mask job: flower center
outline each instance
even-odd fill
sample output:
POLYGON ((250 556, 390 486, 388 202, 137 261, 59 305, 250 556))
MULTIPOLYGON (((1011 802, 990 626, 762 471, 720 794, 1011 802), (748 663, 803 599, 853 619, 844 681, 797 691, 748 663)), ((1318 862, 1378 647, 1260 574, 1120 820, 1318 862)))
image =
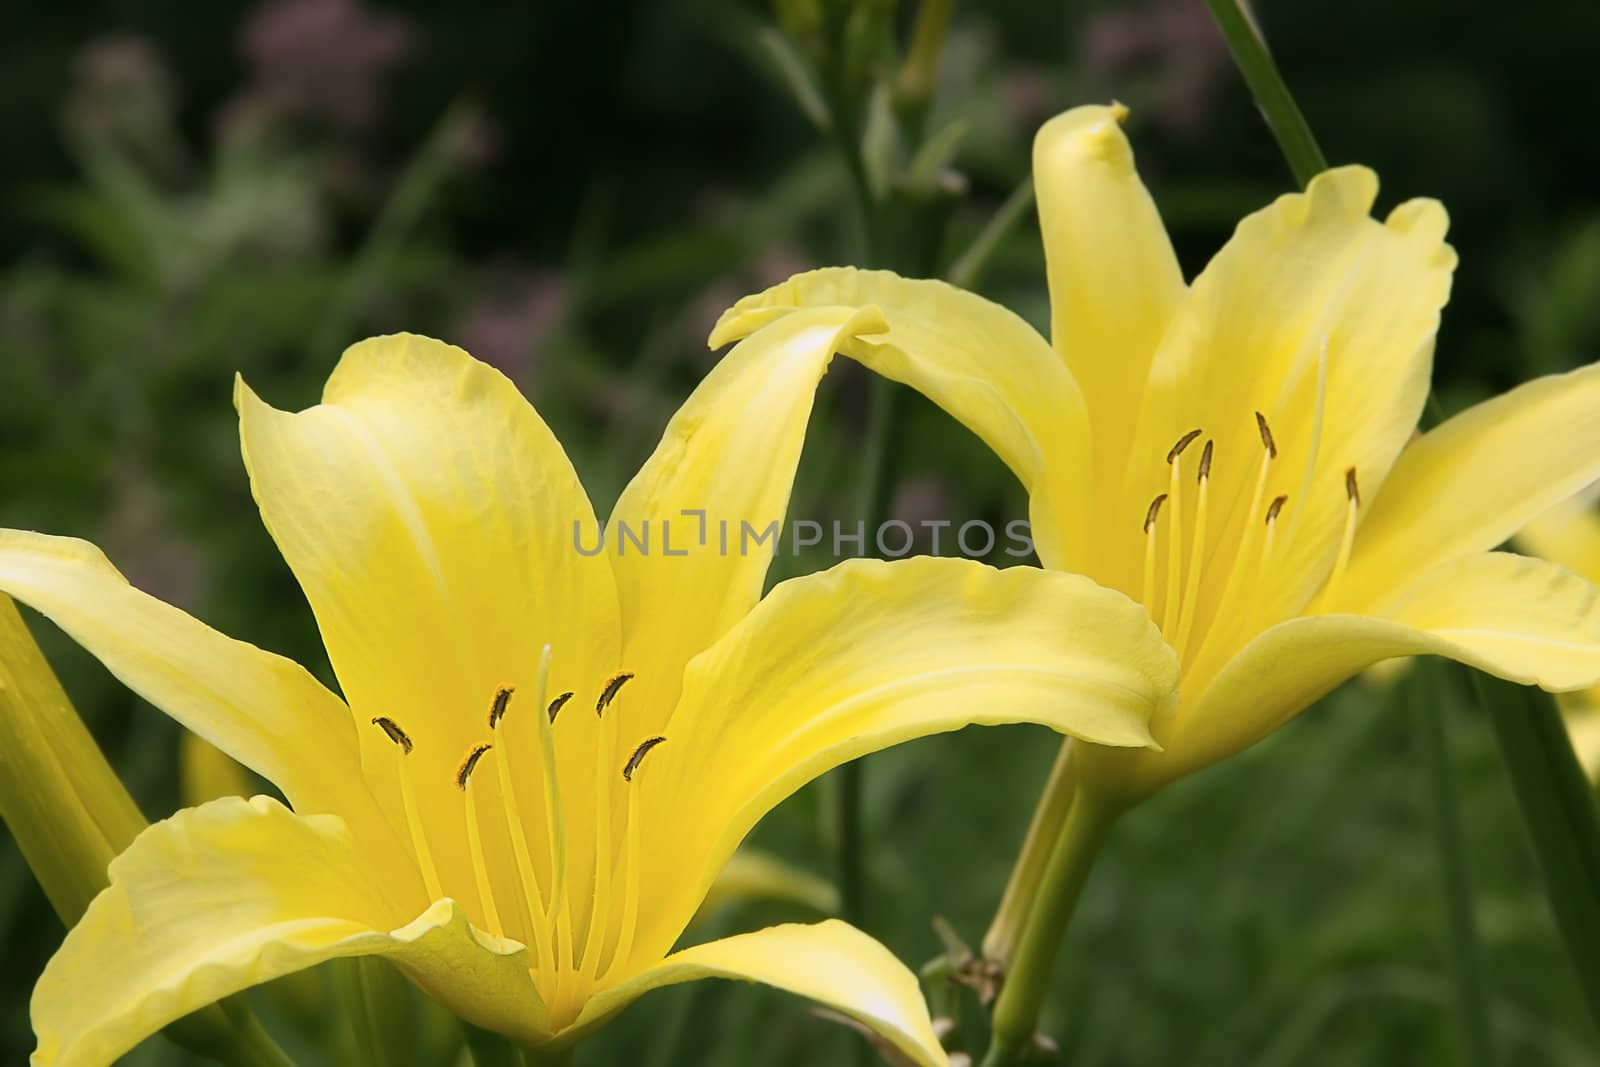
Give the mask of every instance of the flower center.
MULTIPOLYGON (((610 676, 599 689, 594 709, 599 724, 593 780, 594 844, 592 859, 581 872, 569 871, 566 804, 585 799, 570 786, 564 793, 558 778, 556 736, 559 715, 576 694, 570 690, 547 700, 551 650, 546 645, 539 667, 536 722, 538 743, 524 752, 506 736, 506 724, 516 690, 504 685, 494 692, 487 714, 488 738, 471 746, 455 768, 453 783, 462 800, 461 818, 475 891, 482 910, 475 923, 497 937, 508 936, 501 905, 526 907, 525 928, 530 936, 531 974, 554 1020, 571 1021, 593 988, 631 956, 640 902, 638 788, 629 788, 649 753, 667 738, 650 736, 635 746, 624 763, 618 760, 619 715, 612 705, 633 674, 623 671, 610 676), (534 774, 543 784, 543 842, 524 819, 516 783, 529 779, 516 764, 530 758, 534 774), (485 853, 485 830, 495 818, 502 820, 513 864, 485 853), (574 873, 585 892, 592 887, 586 923, 579 929, 568 884, 574 873), (485 761, 494 763, 499 805, 483 798, 485 761), (613 840, 618 789, 624 790, 620 851, 613 840), (548 850, 541 879, 529 837, 548 850), (507 866, 516 872, 513 886, 507 866)), ((415 742, 400 724, 385 716, 372 719, 393 743, 406 824, 430 901, 447 896, 417 801, 418 783, 413 780, 415 742)))
MULTIPOLYGON (((1185 455, 1206 433, 1200 427, 1183 434, 1166 454, 1167 488, 1152 498, 1143 516, 1144 552, 1140 599, 1168 642, 1187 665, 1199 659, 1225 622, 1232 631, 1268 622, 1250 605, 1259 604, 1273 577, 1280 540, 1293 516, 1288 492, 1265 498, 1280 453, 1266 417, 1255 411, 1261 451, 1248 504, 1228 529, 1213 529, 1211 490, 1213 465, 1217 458, 1214 439, 1206 438, 1200 451, 1193 486, 1193 515, 1187 514, 1185 455)), ((1327 588, 1335 588, 1348 562, 1361 501, 1355 468, 1348 467, 1344 476, 1347 503, 1341 542, 1327 588)))

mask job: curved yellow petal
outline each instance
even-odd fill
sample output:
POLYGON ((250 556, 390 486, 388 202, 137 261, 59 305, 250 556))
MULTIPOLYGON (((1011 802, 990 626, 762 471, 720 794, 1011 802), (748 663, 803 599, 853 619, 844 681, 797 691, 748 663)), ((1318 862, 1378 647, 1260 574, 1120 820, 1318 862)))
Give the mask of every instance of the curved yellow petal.
POLYGON ((44 615, 97 658, 124 684, 189 729, 275 783, 301 812, 333 812, 366 825, 366 816, 378 817, 362 782, 355 732, 345 705, 296 663, 221 634, 183 612, 132 587, 96 547, 82 540, 0 529, 0 590, 44 615))
POLYGON ((1128 112, 1122 105, 1077 107, 1048 121, 1037 133, 1033 149, 1033 173, 1050 290, 1051 342, 1076 377, 1086 399, 1092 428, 1096 469, 1109 493, 1120 487, 1120 475, 1132 441, 1134 419, 1155 351, 1185 292, 1183 276, 1155 205, 1136 172, 1132 150, 1120 127, 1128 112))
POLYGON ((339 818, 297 815, 267 797, 227 798, 184 811, 142 833, 110 867, 111 886, 97 897, 47 966, 33 992, 31 1011, 38 1042, 33 1067, 103 1067, 176 1018, 244 989, 332 958, 372 954, 388 956, 440 1002, 467 1019, 532 1042, 543 1037, 542 1007, 529 979, 522 946, 478 934, 449 899, 438 901, 418 918, 399 907, 339 818))
MULTIPOLYGON (((459 349, 421 336, 401 335, 367 340, 348 349, 327 384, 321 404, 295 414, 275 410, 239 382, 236 392, 244 456, 261 515, 311 603, 337 677, 356 718, 366 775, 389 812, 402 811, 392 742, 370 720, 381 715, 399 724, 415 744, 410 760, 423 822, 442 870, 471 870, 460 828, 460 796, 453 779, 464 754, 487 735, 487 712, 498 688, 512 687, 528 702, 537 686, 541 648, 553 648, 548 691, 595 694, 616 669, 620 630, 615 584, 605 554, 580 552, 577 538, 592 536, 595 514, 570 462, 550 430, 507 378, 459 349)), ((594 717, 571 716, 558 751, 565 791, 593 772, 594 717)), ((512 876, 509 845, 487 850, 507 880, 512 876)), ((580 822, 568 834, 575 850, 594 837, 580 822)), ((532 738, 532 716, 518 712, 508 724, 532 738)))
POLYGON ((1590 690, 1580 694, 1563 695, 1559 700, 1574 749, 1587 775, 1600 787, 1600 692, 1590 690))
POLYGON ((1600 684, 1600 591, 1579 576, 1544 561, 1503 553, 1484 553, 1439 564, 1370 615, 1316 615, 1290 620, 1264 632, 1233 659, 1182 716, 1168 749, 1183 760, 1163 760, 1163 777, 1169 780, 1213 763, 1260 740, 1339 683, 1373 663, 1392 657, 1425 654, 1444 656, 1510 680, 1559 692, 1600 684))
POLYGON ((1433 562, 1487 550, 1503 542, 1536 517, 1600 477, 1600 363, 1574 371, 1537 379, 1458 414, 1417 439, 1405 449, 1360 527, 1347 572, 1330 607, 1360 611, 1417 570, 1433 562))
POLYGON ((916 976, 879 943, 841 920, 828 920, 814 925, 784 924, 699 945, 672 954, 657 966, 591 999, 577 1025, 579 1031, 597 1024, 643 994, 659 987, 705 978, 720 978, 763 983, 810 999, 854 1019, 885 1040, 915 1063, 927 1067, 947 1067, 949 1060, 935 1034, 916 976))
POLYGON ((715 878, 692 921, 697 922, 707 918, 724 904, 742 901, 778 901, 801 905, 821 914, 836 913, 840 907, 838 889, 825 878, 763 850, 742 846, 729 859, 715 878))
POLYGON ((860 559, 778 585, 748 617, 688 666, 679 706, 635 782, 645 825, 641 871, 657 898, 648 921, 641 915, 640 953, 662 953, 675 940, 722 864, 764 813, 810 780, 849 759, 908 740, 973 724, 1032 722, 1098 743, 1132 747, 1150 743, 1149 718, 1175 696, 1177 660, 1139 605, 1082 577, 1024 567, 998 570, 967 560, 920 557, 889 563, 860 559))
POLYGON ((1596 511, 1595 501, 1591 493, 1583 493, 1564 501, 1534 520, 1516 534, 1514 541, 1519 550, 1551 561, 1574 571, 1592 582, 1600 583, 1600 512, 1596 511))
MULTIPOLYGON (((1242 221, 1233 237, 1197 278, 1156 353, 1119 519, 1126 549, 1111 585, 1136 589, 1143 548, 1135 534, 1151 498, 1169 486, 1168 450, 1195 428, 1216 443, 1210 482, 1210 558, 1232 559, 1240 535, 1263 520, 1265 509, 1246 517, 1264 452, 1255 412, 1267 419, 1277 447, 1262 500, 1288 495, 1278 525, 1270 580, 1256 593, 1253 619, 1234 618, 1243 631, 1297 612, 1320 586, 1334 564, 1347 510, 1347 471, 1372 495, 1414 429, 1428 389, 1434 336, 1450 287, 1456 254, 1444 242, 1444 210, 1431 200, 1405 203, 1380 224, 1370 216, 1378 179, 1363 167, 1342 167, 1318 175, 1304 193, 1288 195, 1242 221)), ((1202 584, 1195 628, 1207 633, 1230 568, 1210 567, 1202 584)))
POLYGON ((643 730, 663 721, 675 703, 684 664, 715 641, 759 600, 787 509, 816 388, 839 346, 859 330, 878 328, 877 320, 847 307, 800 311, 745 338, 715 366, 671 419, 656 450, 620 495, 605 533, 621 604, 623 638, 622 667, 634 674, 627 699, 643 730))
POLYGON ((884 329, 843 341, 840 351, 885 376, 914 387, 973 430, 1008 465, 1034 498, 1034 539, 1041 559, 1051 566, 1068 566, 1082 551, 1078 528, 1053 516, 1077 516, 1087 507, 1091 466, 1089 428, 1083 397, 1067 368, 1035 330, 1014 313, 979 296, 938 281, 905 279, 886 271, 833 268, 801 274, 762 293, 744 298, 722 316, 711 337, 713 347, 744 335, 799 308, 870 308, 883 317, 884 329))

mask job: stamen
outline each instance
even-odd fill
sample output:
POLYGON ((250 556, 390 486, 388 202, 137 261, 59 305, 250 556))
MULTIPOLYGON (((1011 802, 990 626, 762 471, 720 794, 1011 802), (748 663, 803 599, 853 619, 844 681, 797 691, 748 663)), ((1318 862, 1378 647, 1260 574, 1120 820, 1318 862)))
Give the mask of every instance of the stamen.
POLYGON ((547 710, 549 722, 553 724, 557 716, 564 706, 574 695, 574 691, 568 691, 559 695, 549 703, 547 710))
POLYGON ((406 757, 411 753, 413 746, 411 739, 393 720, 386 717, 376 717, 371 722, 380 727, 395 745, 397 772, 408 829, 430 902, 440 900, 444 895, 434 862, 418 812, 406 757))
POLYGON ((1331 597, 1336 590, 1348 565, 1361 502, 1356 472, 1356 468, 1352 466, 1346 470, 1345 483, 1347 498, 1347 507, 1345 521, 1335 566, 1325 587, 1325 597, 1331 597))
MULTIPOLYGON (((585 939, 578 971, 584 979, 592 981, 598 970, 611 900, 613 867, 612 842, 613 819, 612 802, 613 786, 610 774, 618 727, 616 716, 603 717, 596 749, 596 768, 594 778, 596 791, 593 878, 593 895, 585 939)), ((614 692, 614 686, 609 682, 606 688, 614 692)))
POLYGON ((634 773, 644 758, 652 749, 666 740, 665 736, 656 736, 647 739, 638 746, 628 760, 622 772, 623 781, 630 782, 634 773))
POLYGON ((595 709, 597 715, 602 715, 625 683, 635 676, 631 672, 623 671, 612 676, 605 684, 596 702, 595 709))
POLYGON ((1188 567, 1180 610, 1176 643, 1173 647, 1182 655, 1195 619, 1198 588, 1202 572, 1207 530, 1209 477, 1213 456, 1214 440, 1208 440, 1203 449, 1199 469, 1195 527, 1192 537, 1188 567))
POLYGON ((1171 514, 1168 532, 1168 553, 1165 602, 1162 617, 1161 628, 1162 634, 1173 634, 1177 619, 1180 589, 1179 585, 1182 579, 1181 564, 1183 545, 1181 455, 1184 450, 1201 432, 1197 429, 1188 433, 1175 444, 1167 455, 1170 466, 1168 496, 1171 514))
POLYGON ((626 873, 623 908, 617 943, 607 968, 608 975, 620 966, 625 967, 630 956, 636 932, 640 893, 639 851, 640 847, 639 790, 628 790, 628 803, 625 850, 626 873))
MULTIPOLYGON (((559 943, 565 945, 569 961, 572 948, 571 914, 566 891, 566 829, 552 727, 553 715, 534 716, 538 728, 540 761, 546 796, 546 837, 549 845, 552 876, 548 922, 554 926, 559 943)), ((549 645, 545 645, 541 656, 540 675, 540 698, 542 702, 546 690, 551 651, 549 645)), ((558 698, 554 705, 558 709, 565 701, 558 698)), ((559 962, 559 947, 553 949, 559 962)))
POLYGON ((1160 493, 1152 500, 1143 523, 1143 531, 1148 534, 1156 521, 1162 505, 1167 498, 1167 493, 1160 493))
POLYGON ((488 724, 491 730, 495 729, 506 711, 514 691, 514 687, 500 687, 495 693, 488 716, 488 724))
MULTIPOLYGON (((552 974, 555 968, 554 957, 546 919, 545 897, 532 864, 526 838, 526 827, 523 821, 510 769, 511 749, 503 743, 503 729, 504 712, 494 721, 494 740, 502 755, 496 762, 503 815, 511 841, 516 867, 528 913, 528 930, 538 952, 543 973, 552 974)), ((538 700, 542 704, 546 684, 550 657, 550 646, 545 646, 540 665, 538 700)))
POLYGON ((413 748, 413 743, 407 734, 391 719, 382 716, 371 719, 372 724, 377 725, 382 729, 392 742, 401 747, 404 753, 409 755, 413 748))
POLYGON ((1196 428, 1183 435, 1168 452, 1165 462, 1171 465, 1193 441, 1201 435, 1202 429, 1196 428))
POLYGON ((1154 531, 1162 503, 1167 499, 1167 493, 1160 493, 1152 500, 1146 515, 1143 526, 1145 541, 1145 556, 1144 561, 1141 602, 1153 616, 1152 603, 1153 592, 1156 536, 1154 531))
MULTIPOLYGON (((1207 627, 1194 656, 1194 662, 1199 662, 1214 642, 1222 640, 1231 627, 1237 628, 1237 620, 1230 622, 1234 614, 1230 609, 1236 597, 1244 586, 1249 563, 1255 550, 1258 533, 1257 525, 1247 518, 1229 568, 1227 580, 1212 616, 1212 623, 1207 627)), ((1244 514, 1249 517, 1259 515, 1272 463, 1277 454, 1276 444, 1265 418, 1258 410, 1255 415, 1263 446, 1263 451, 1249 505, 1244 514)))
POLYGON ((484 859, 477 806, 478 790, 468 789, 472 774, 478 762, 491 748, 491 744, 478 744, 467 754, 457 773, 457 786, 466 794, 464 808, 469 855, 480 900, 484 909, 489 931, 497 937, 504 937, 504 932, 484 859))
POLYGON ((1266 531, 1265 544, 1258 568, 1258 581, 1263 580, 1270 564, 1275 544, 1277 523, 1279 515, 1288 498, 1285 493, 1274 498, 1267 510, 1265 522, 1266 531))
POLYGON ((1255 411, 1255 417, 1262 442, 1269 458, 1277 458, 1277 447, 1266 418, 1260 411, 1255 411))
POLYGON ((472 774, 480 758, 493 747, 489 744, 485 743, 475 746, 468 754, 460 765, 456 775, 456 783, 459 789, 466 791, 472 774))

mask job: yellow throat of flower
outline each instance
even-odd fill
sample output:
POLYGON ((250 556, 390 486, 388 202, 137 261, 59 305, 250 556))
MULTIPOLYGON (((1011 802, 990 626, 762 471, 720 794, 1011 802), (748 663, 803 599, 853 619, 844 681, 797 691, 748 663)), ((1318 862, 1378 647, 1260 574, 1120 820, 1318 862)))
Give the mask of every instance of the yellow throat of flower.
POLYGON ((504 685, 493 694, 486 717, 486 738, 466 750, 453 773, 470 870, 440 869, 418 803, 419 783, 413 780, 413 753, 419 745, 396 720, 379 715, 370 721, 393 741, 404 820, 430 901, 448 896, 478 902, 473 924, 501 939, 528 933, 532 976, 557 1030, 572 1022, 593 992, 629 976, 640 900, 638 793, 632 782, 649 752, 666 740, 662 735, 644 738, 619 761, 617 716, 606 712, 633 674, 619 671, 603 682, 593 708, 601 727, 592 782, 595 836, 592 862, 579 872, 569 866, 566 804, 574 797, 569 784, 565 800, 557 771, 555 730, 559 716, 576 694, 570 691, 549 697, 550 648, 546 646, 541 660, 536 701, 537 745, 517 746, 504 728, 516 690, 504 685), (500 820, 511 847, 514 877, 494 877, 508 866, 485 854, 485 829, 500 820), (541 781, 543 820, 524 821, 517 782, 541 781), (493 762, 499 803, 484 799, 481 782, 493 762), (588 899, 587 912, 573 906, 579 892, 588 899), (615 834, 618 813, 622 819, 620 835, 615 834))

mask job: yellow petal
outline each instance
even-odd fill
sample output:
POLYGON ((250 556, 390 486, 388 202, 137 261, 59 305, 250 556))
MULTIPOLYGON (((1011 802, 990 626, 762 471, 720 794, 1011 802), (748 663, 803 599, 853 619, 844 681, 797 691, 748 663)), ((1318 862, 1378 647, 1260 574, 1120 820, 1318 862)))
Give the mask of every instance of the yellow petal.
POLYGON ((1340 682, 1373 663, 1396 656, 1436 653, 1510 680, 1558 691, 1600 684, 1600 591, 1577 575, 1548 562, 1502 553, 1484 553, 1439 564, 1370 615, 1319 615, 1290 620, 1261 634, 1224 668, 1192 708, 1184 711, 1168 750, 1183 760, 1162 760, 1168 779, 1213 763, 1260 740, 1340 682))
POLYGON ((218 798, 232 796, 247 797, 258 792, 245 768, 226 754, 192 733, 184 733, 179 742, 179 770, 180 792, 184 806, 196 806, 218 798))
POLYGON ((1545 511, 1600 477, 1600 363, 1568 373, 1541 378, 1473 407, 1428 432, 1405 449, 1360 528, 1347 572, 1330 607, 1342 610, 1363 610, 1404 578, 1431 563, 1494 548, 1545 511))
POLYGON ((380 819, 362 785, 355 732, 346 706, 299 665, 250 645, 229 639, 183 612, 133 588, 94 546, 81 540, 0 529, 0 590, 39 611, 95 656, 124 684, 189 729, 275 783, 301 812, 336 812, 351 820, 380 819))
POLYGON ((80 718, 11 599, 0 595, 0 817, 61 921, 69 926, 76 922, 95 895, 105 887, 107 865, 146 825, 144 817, 80 718))
POLYGON ((1108 493, 1115 493, 1132 438, 1133 426, 1153 354, 1185 291, 1182 274, 1154 203, 1137 175, 1130 146, 1120 127, 1127 109, 1115 105, 1078 107, 1047 122, 1035 136, 1033 170, 1050 290, 1052 344, 1073 372, 1086 398, 1093 431, 1095 462, 1108 493))
POLYGON ((1148 720, 1176 691, 1177 661, 1140 606, 1081 577, 1025 567, 999 570, 966 560, 923 557, 888 563, 860 559, 778 585, 745 620, 689 665, 679 706, 636 779, 644 825, 643 880, 656 896, 651 917, 641 916, 640 951, 662 953, 676 938, 721 866, 752 826, 778 802, 830 768, 866 753, 911 739, 974 724, 1033 722, 1098 743, 1131 747, 1149 743, 1148 720))
POLYGON ((1071 542, 1078 527, 1065 527, 1053 515, 1081 515, 1089 489, 1089 429, 1082 395, 1063 363, 1027 322, 1001 306, 942 282, 904 279, 889 272, 837 268, 804 273, 766 291, 741 300, 722 317, 711 337, 713 347, 749 333, 797 308, 872 308, 884 318, 885 328, 871 336, 846 339, 840 351, 890 378, 913 386, 973 430, 1009 466, 1033 497, 1035 543, 1041 559, 1051 566, 1067 566, 1082 549, 1071 542))
POLYGON ((1514 540, 1519 550, 1551 561, 1574 571, 1592 582, 1600 582, 1600 513, 1596 512, 1595 501, 1590 493, 1582 493, 1557 505, 1518 532, 1514 540))
POLYGON ((93 903, 47 966, 33 993, 31 1011, 38 1042, 34 1067, 104 1067, 167 1023, 230 994, 332 958, 373 954, 389 957, 433 996, 467 1019, 529 1041, 540 1039, 542 1007, 530 981, 523 947, 483 936, 470 928, 452 900, 441 900, 417 918, 397 906, 342 822, 331 816, 297 816, 267 797, 247 801, 229 797, 178 814, 143 833, 110 867, 111 885, 93 903))
POLYGON ((1580 762, 1590 779, 1600 787, 1600 691, 1589 690, 1582 693, 1563 695, 1559 699, 1572 743, 1580 762))
POLYGON ((707 918, 724 904, 741 901, 780 901, 804 906, 822 914, 834 913, 840 908, 837 888, 829 881, 776 855, 754 848, 744 847, 735 852, 716 877, 692 921, 698 922, 707 918))
MULTIPOLYGON (((619 627, 615 586, 606 555, 580 553, 575 538, 594 534, 594 511, 568 459, 549 429, 506 377, 459 349, 421 336, 400 335, 366 341, 348 349, 327 384, 321 404, 294 415, 267 406, 241 382, 236 391, 245 460, 262 517, 308 597, 341 687, 356 716, 365 772, 390 812, 402 811, 392 744, 369 720, 381 715, 398 723, 416 744, 411 760, 424 824, 442 870, 469 870, 454 779, 463 754, 487 733, 487 711, 498 688, 507 685, 532 702, 542 645, 553 647, 549 692, 596 693, 616 667, 619 627)), ((559 751, 563 789, 573 788, 593 771, 594 717, 570 716, 559 751)), ((488 852, 511 878, 510 848, 491 841, 488 852)), ((568 831, 575 850, 593 838, 586 826, 576 824, 568 831)), ((530 732, 533 719, 515 703, 513 725, 530 732)))
POLYGON ((672 418, 656 450, 618 498, 606 535, 621 604, 623 631, 622 667, 635 675, 626 699, 644 730, 662 722, 675 702, 684 664, 718 638, 759 600, 787 508, 817 385, 839 345, 855 330, 875 327, 873 320, 844 307, 798 313, 745 339, 719 362, 672 418))
MULTIPOLYGON (((1297 611, 1321 585, 1336 557, 1347 510, 1346 471, 1352 468, 1369 495, 1375 492, 1416 424, 1428 389, 1433 341, 1455 263, 1454 251, 1442 242, 1446 217, 1436 202, 1402 204, 1383 225, 1368 216, 1378 184, 1365 168, 1345 167, 1320 174, 1303 194, 1288 195, 1242 221, 1233 237, 1196 280, 1155 357, 1120 515, 1127 549, 1111 585, 1135 590, 1143 554, 1135 531, 1151 498, 1168 487, 1167 452, 1181 436, 1197 428, 1216 443, 1211 478, 1211 558, 1231 558, 1240 534, 1262 520, 1265 511, 1245 519, 1264 450, 1254 412, 1267 418, 1278 448, 1263 500, 1288 494, 1278 527, 1271 579, 1256 596, 1255 621, 1280 619, 1297 611)), ((1212 567, 1202 586, 1195 629, 1207 632, 1229 568, 1212 567)))
POLYGON ((835 919, 813 925, 784 924, 699 945, 674 953, 654 968, 591 999, 577 1025, 579 1031, 603 1021, 637 997, 656 988, 707 977, 758 982, 800 995, 848 1016, 879 1035, 916 1063, 928 1067, 947 1067, 949 1061, 934 1032, 916 976, 880 944, 857 929, 835 919))

